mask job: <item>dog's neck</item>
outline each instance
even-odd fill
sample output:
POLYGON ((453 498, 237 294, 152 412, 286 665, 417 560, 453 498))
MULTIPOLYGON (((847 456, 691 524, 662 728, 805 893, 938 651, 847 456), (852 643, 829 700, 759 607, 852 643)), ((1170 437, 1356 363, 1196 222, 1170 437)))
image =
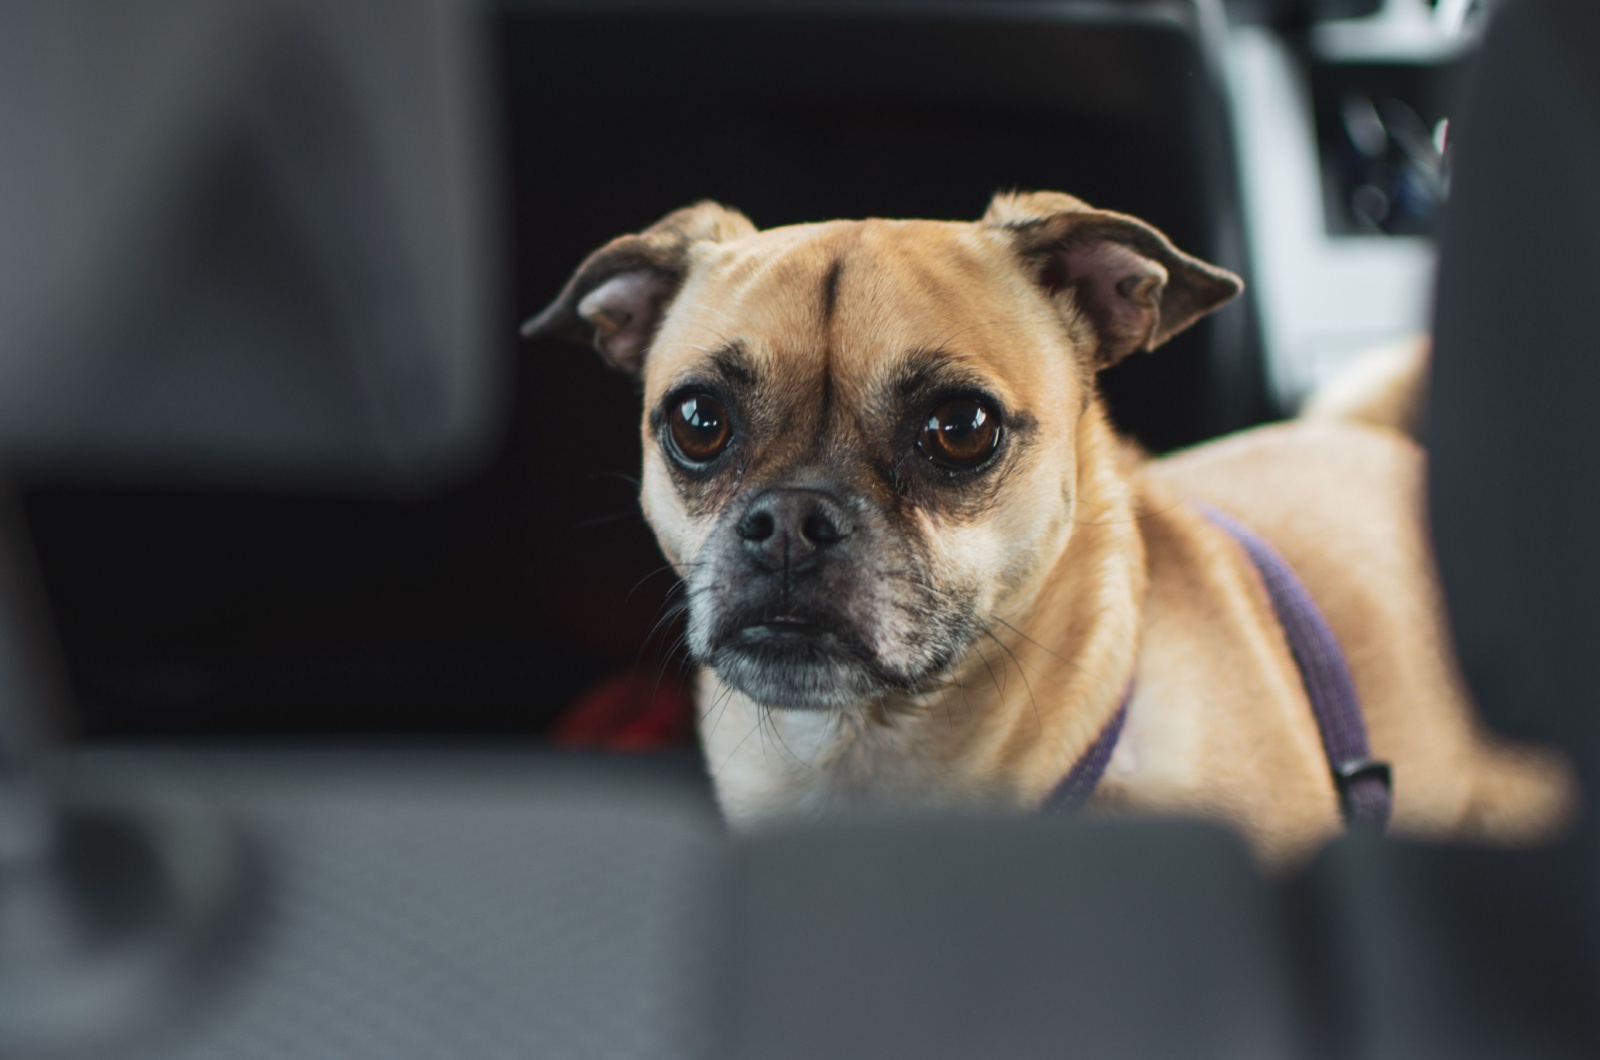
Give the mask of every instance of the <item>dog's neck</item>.
POLYGON ((1098 735, 1119 704, 1133 674, 1145 591, 1145 563, 1128 470, 1135 457, 1113 433, 1097 401, 1079 421, 1072 533, 1054 563, 1016 598, 980 618, 987 628, 948 677, 924 692, 892 695, 847 712, 806 713, 766 710, 721 683, 708 669, 700 677, 700 732, 720 801, 730 821, 745 825, 776 816, 867 803, 911 805, 983 803, 1030 807, 1044 799, 1098 735))

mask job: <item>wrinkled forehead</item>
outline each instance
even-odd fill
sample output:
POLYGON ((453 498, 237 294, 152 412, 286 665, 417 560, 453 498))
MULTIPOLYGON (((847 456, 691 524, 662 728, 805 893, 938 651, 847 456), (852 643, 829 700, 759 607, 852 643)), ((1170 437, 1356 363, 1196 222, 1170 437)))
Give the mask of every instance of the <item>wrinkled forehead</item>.
POLYGON ((1016 405, 1043 383, 1040 343, 1060 342, 1059 330, 1006 250, 977 226, 941 222, 872 220, 829 223, 768 230, 730 244, 706 246, 664 322, 649 355, 647 402, 654 402, 673 387, 707 373, 744 373, 760 386, 798 395, 827 391, 850 404, 869 403, 915 374, 933 371, 994 390, 1001 400, 1016 405))

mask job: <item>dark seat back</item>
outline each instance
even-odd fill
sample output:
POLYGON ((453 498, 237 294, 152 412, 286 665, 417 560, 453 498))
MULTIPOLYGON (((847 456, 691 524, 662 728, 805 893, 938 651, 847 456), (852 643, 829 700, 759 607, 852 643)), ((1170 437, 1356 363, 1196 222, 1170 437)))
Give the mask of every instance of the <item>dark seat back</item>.
MULTIPOLYGON (((585 253, 623 231, 636 230, 678 207, 708 196, 740 208, 760 227, 850 217, 976 218, 995 190, 1063 189, 1095 205, 1146 217, 1187 250, 1247 275, 1232 135, 1223 91, 1219 10, 1190 0, 1142 0, 1132 3, 894 5, 858 2, 826 5, 752 4, 714 8, 686 3, 506 6, 503 15, 515 168, 519 297, 526 316, 546 304, 585 253)), ((1115 414, 1148 444, 1166 449, 1253 424, 1268 412, 1260 349, 1248 308, 1237 303, 1152 357, 1131 359, 1106 379, 1115 414)), ((541 378, 555 383, 590 366, 571 367, 572 355, 555 343, 532 351, 541 378)))
POLYGON ((1600 9, 1591 4, 1528 0, 1504 6, 1485 47, 1454 140, 1456 174, 1442 247, 1429 436, 1433 525, 1448 601, 1466 674, 1483 709, 1501 730, 1558 741, 1579 757, 1592 793, 1600 776, 1600 684, 1593 662, 1600 631, 1600 440, 1594 409, 1600 394, 1600 351, 1592 311, 1600 285, 1600 68, 1593 59, 1600 42, 1600 9))

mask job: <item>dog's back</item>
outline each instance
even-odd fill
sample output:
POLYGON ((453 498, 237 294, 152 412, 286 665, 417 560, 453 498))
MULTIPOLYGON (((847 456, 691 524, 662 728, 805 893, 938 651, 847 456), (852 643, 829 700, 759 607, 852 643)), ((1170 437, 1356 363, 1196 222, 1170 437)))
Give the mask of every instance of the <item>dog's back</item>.
POLYGON ((1374 349, 1360 356, 1349 368, 1320 387, 1310 396, 1300 414, 1301 419, 1329 422, 1351 422, 1391 428, 1416 437, 1423 419, 1431 344, 1425 336, 1416 337, 1374 349))
MULTIPOLYGON (((1237 516, 1269 541, 1293 567, 1322 611, 1347 656, 1368 724, 1374 755, 1394 764, 1394 827, 1415 834, 1449 834, 1497 842, 1527 842, 1546 837, 1566 823, 1576 806, 1576 788, 1568 766, 1558 755, 1494 740, 1479 726, 1457 666, 1434 570, 1424 510, 1425 455, 1406 431, 1413 427, 1426 372, 1426 345, 1417 343, 1371 362, 1358 379, 1311 403, 1312 415, 1287 423, 1254 430, 1153 462, 1142 471, 1145 510, 1181 503, 1214 505, 1237 516)), ((1160 567, 1161 537, 1147 533, 1153 571, 1160 567)))

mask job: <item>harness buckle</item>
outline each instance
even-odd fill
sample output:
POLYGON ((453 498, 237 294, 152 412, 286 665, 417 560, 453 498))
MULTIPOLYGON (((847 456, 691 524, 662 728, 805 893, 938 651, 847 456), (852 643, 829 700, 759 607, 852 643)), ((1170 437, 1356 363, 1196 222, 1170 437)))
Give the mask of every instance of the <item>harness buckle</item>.
POLYGON ((1347 828, 1363 825, 1374 826, 1381 832, 1388 824, 1392 802, 1392 771, 1389 762, 1367 757, 1343 761, 1333 767, 1333 778, 1339 799, 1341 812, 1347 828), (1358 799, 1356 793, 1364 787, 1366 781, 1375 781, 1382 785, 1383 795, 1381 799, 1358 799))

